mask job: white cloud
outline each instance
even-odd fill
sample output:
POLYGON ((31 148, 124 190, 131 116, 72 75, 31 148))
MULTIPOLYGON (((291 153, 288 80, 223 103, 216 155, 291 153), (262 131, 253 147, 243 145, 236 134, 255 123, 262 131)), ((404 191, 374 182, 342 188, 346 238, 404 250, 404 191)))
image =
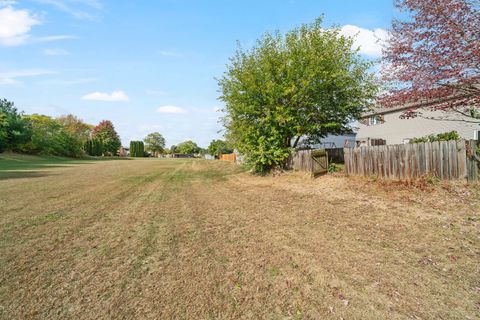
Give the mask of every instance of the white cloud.
POLYGON ((171 105, 164 105, 166 106, 162 106, 157 109, 157 112, 162 113, 180 114, 184 114, 187 113, 185 109, 183 108, 171 105))
POLYGON ((72 2, 80 3, 82 4, 98 10, 100 10, 104 7, 103 6, 100 0, 69 0, 72 2))
POLYGON ((102 10, 102 6, 100 2, 96 0, 37 0, 35 1, 44 4, 49 5, 60 11, 64 12, 80 20, 93 20, 97 19, 98 15, 98 11, 102 10))
POLYGON ((78 37, 71 35, 55 35, 51 36, 37 37, 32 39, 32 42, 37 42, 39 43, 56 41, 63 40, 75 39, 78 37))
POLYGON ((1 73, 0 71, 0 85, 12 84, 16 84, 20 83, 18 79, 18 78, 33 77, 47 75, 51 74, 55 74, 56 72, 50 70, 42 69, 31 69, 27 70, 20 70, 1 73))
POLYGON ((9 46, 16 46, 24 44, 30 36, 29 33, 32 27, 41 23, 38 17, 32 14, 27 10, 17 10, 10 6, 0 8, 0 45, 9 46))
POLYGON ((355 37, 354 46, 356 48, 360 48, 360 53, 368 56, 375 57, 380 57, 382 54, 382 49, 383 45, 388 38, 389 34, 387 30, 379 28, 372 30, 365 29, 357 26, 351 25, 346 25, 341 28, 340 33, 345 36, 355 37))
POLYGON ((62 56, 69 55, 70 53, 70 52, 64 49, 44 49, 43 52, 44 55, 51 56, 62 56))
POLYGON ((0 0, 0 7, 11 6, 16 4, 18 2, 15 0, 0 0))
POLYGON ((129 97, 122 91, 115 91, 111 93, 95 92, 82 96, 81 100, 96 101, 119 102, 125 102, 129 101, 129 97))
POLYGON ((0 0, 0 44, 4 46, 17 46, 29 43, 40 43, 77 38, 75 36, 69 35, 58 35, 39 37, 31 37, 30 32, 33 26, 43 24, 39 16, 34 14, 27 10, 21 9, 16 9, 11 6, 17 3, 12 1, 1 2, 3 0, 0 0))

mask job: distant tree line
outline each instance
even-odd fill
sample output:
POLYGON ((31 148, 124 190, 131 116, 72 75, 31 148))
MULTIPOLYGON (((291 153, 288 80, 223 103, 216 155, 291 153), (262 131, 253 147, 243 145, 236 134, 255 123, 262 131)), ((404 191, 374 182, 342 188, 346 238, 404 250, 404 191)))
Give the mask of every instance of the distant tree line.
POLYGON ((31 154, 41 154, 74 157, 80 157, 88 154, 92 156, 115 155, 121 145, 119 136, 111 122, 107 120, 102 121, 96 126, 91 125, 84 122, 74 115, 66 115, 55 118, 49 116, 36 114, 28 115, 18 111, 13 102, 4 99, 0 99, 0 153, 7 150, 31 154))
MULTIPOLYGON (((13 102, 0 98, 0 152, 9 151, 33 154, 51 155, 72 157, 93 156, 113 156, 119 154, 121 142, 112 122, 108 120, 103 120, 96 126, 87 123, 72 114, 58 117, 51 117, 46 115, 34 114, 28 115, 18 111, 13 102)), ((166 153, 193 154, 203 154, 208 152, 190 140, 174 145, 169 149, 165 149, 166 139, 158 132, 149 133, 142 141, 130 141, 130 157, 142 157, 150 155, 156 156, 166 153)), ((214 140, 208 151, 214 155, 232 152, 223 140, 214 140)))
POLYGON ((170 149, 170 153, 175 154, 200 154, 205 152, 206 151, 201 148, 194 142, 190 140, 188 140, 176 145, 172 145, 170 149))

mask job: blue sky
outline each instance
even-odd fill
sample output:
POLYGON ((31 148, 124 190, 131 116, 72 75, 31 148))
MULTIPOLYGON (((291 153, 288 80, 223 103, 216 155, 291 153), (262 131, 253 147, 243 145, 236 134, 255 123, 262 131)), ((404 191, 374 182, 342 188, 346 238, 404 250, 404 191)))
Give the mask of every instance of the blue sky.
POLYGON ((71 113, 94 125, 106 118, 113 122, 125 146, 131 139, 141 139, 150 132, 157 131, 164 135, 169 146, 191 138, 205 148, 212 139, 221 137, 219 119, 222 105, 218 99, 218 89, 215 77, 221 77, 230 56, 234 53, 237 39, 245 47, 251 46, 264 32, 278 30, 285 31, 303 23, 308 23, 324 13, 325 26, 338 25, 348 35, 357 35, 362 54, 369 59, 379 58, 381 48, 377 40, 385 38, 395 12, 391 0, 235 0, 207 0, 203 1, 171 0, 130 1, 118 0, 32 0, 18 1, 0 0, 0 97, 14 101, 17 107, 27 113, 39 113, 54 116, 71 113))

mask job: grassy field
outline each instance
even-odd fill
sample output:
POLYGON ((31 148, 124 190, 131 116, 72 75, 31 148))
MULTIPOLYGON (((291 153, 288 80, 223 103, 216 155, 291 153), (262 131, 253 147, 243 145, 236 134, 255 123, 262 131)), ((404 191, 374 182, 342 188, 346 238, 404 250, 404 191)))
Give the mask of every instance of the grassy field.
POLYGON ((301 174, 287 174, 275 177, 255 177, 240 171, 229 163, 186 159, 141 159, 126 161, 74 161, 66 159, 7 156, 0 156, 0 319, 308 319, 478 319, 480 312, 480 191, 477 186, 449 183, 407 185, 329 175, 313 180, 301 174))

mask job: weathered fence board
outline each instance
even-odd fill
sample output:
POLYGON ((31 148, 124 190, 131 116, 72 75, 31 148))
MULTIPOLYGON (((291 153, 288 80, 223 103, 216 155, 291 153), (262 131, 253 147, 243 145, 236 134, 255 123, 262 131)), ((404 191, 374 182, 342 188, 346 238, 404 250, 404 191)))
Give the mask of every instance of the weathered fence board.
POLYGON ((458 172, 459 178, 463 179, 467 179, 467 162, 466 147, 465 143, 458 141, 457 144, 457 156, 458 172))
POLYGON ((311 172, 313 163, 311 160, 311 150, 301 150, 296 152, 295 152, 290 156, 288 161, 287 164, 287 168, 292 169, 298 171, 304 171, 311 172))
POLYGON ((468 152, 477 148, 477 141, 451 141, 430 142, 400 145, 388 145, 352 148, 344 148, 345 170, 348 175, 375 176, 404 180, 413 179, 428 175, 450 180, 455 179, 460 179, 477 180, 479 175, 478 161, 468 152))

